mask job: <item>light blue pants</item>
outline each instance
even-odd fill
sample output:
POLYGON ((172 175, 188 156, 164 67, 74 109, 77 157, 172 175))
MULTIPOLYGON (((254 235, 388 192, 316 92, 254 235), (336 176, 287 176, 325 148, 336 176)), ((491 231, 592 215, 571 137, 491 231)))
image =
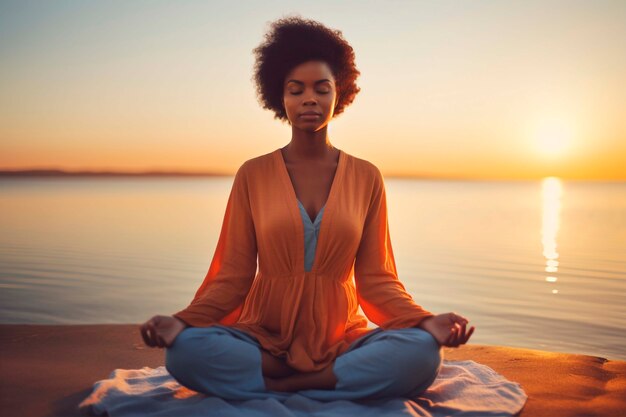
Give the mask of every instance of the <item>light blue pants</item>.
MULTIPOLYGON (((335 359, 332 367, 337 380, 336 389, 309 389, 296 392, 301 395, 319 401, 374 399, 393 397, 413 398, 428 388, 434 381, 441 367, 443 359, 442 349, 430 333, 418 328, 410 328, 387 330, 378 328, 350 344, 349 349, 335 359)), ((181 385, 196 391, 230 400, 241 400, 274 398, 278 400, 287 399, 295 393, 268 390, 265 385, 262 372, 261 345, 255 337, 232 327, 220 325, 215 325, 208 327, 191 327, 184 329, 166 351, 166 369, 181 385)))

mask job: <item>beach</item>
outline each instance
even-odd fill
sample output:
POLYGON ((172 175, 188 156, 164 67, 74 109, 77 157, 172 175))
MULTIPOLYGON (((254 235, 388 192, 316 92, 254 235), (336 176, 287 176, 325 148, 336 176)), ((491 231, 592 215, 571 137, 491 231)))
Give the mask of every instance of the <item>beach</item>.
MULTIPOLYGON (((0 408, 5 416, 81 416, 76 407, 91 392, 93 384, 98 380, 107 378, 115 368, 138 369, 146 366, 154 368, 164 364, 164 349, 146 347, 139 332, 139 324, 69 325, 6 325, 0 325, 0 393, 0 408)), ((626 361, 608 360, 601 357, 489 345, 476 345, 472 343, 455 348, 444 347, 444 357, 448 360, 471 360, 489 366, 512 381, 520 383, 529 397, 519 417, 548 417, 599 416, 614 417, 626 415, 626 361)))

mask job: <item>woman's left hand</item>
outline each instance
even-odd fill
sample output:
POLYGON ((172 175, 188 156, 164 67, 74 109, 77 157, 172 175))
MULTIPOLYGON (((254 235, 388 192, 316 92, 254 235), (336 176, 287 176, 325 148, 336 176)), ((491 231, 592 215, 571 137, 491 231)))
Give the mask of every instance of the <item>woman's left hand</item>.
POLYGON ((426 318, 417 327, 430 332, 440 345, 451 347, 456 347, 467 342, 475 329, 473 325, 466 334, 466 328, 468 321, 465 317, 459 315, 453 312, 450 312, 426 318))

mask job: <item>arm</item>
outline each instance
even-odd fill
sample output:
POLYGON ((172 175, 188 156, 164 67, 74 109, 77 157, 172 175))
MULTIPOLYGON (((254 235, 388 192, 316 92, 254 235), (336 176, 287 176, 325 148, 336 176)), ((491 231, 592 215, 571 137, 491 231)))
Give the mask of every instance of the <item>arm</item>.
POLYGON ((205 277, 189 306, 172 315, 189 326, 207 327, 213 324, 230 324, 235 323, 241 313, 244 301, 250 289, 256 273, 257 265, 257 250, 255 230, 249 202, 247 172, 244 164, 237 171, 229 197, 219 238, 211 264, 205 277))
POLYGON ((357 252, 355 264, 355 282, 358 301, 369 320, 385 330, 412 327, 418 327, 423 320, 435 315, 414 302, 412 298, 398 278, 392 247, 388 223, 385 185, 380 171, 376 168, 371 199, 366 218, 359 248, 357 252))

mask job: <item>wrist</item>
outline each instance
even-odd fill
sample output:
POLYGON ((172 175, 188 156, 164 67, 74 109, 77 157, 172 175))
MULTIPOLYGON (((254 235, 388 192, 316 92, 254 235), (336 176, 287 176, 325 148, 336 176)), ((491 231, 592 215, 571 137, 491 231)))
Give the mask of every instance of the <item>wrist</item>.
POLYGON ((429 324, 429 322, 436 316, 435 315, 429 316, 423 319, 415 326, 414 327, 429 331, 428 330, 429 324))
POLYGON ((191 326, 188 325, 188 324, 179 318, 175 316, 172 316, 173 318, 177 320, 182 327, 184 329, 191 326))

